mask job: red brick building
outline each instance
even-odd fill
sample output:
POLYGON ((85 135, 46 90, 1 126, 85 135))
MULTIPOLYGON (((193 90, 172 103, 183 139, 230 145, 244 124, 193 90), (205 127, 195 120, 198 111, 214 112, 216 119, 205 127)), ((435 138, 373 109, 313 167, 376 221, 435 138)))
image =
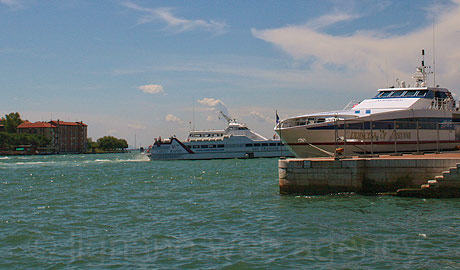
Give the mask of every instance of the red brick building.
POLYGON ((21 124, 17 127, 17 131, 19 134, 26 133, 41 135, 47 138, 51 141, 46 150, 47 152, 60 153, 85 153, 87 146, 87 125, 82 122, 67 122, 58 120, 56 121, 53 120, 48 122, 37 122, 33 123, 27 121, 21 124))

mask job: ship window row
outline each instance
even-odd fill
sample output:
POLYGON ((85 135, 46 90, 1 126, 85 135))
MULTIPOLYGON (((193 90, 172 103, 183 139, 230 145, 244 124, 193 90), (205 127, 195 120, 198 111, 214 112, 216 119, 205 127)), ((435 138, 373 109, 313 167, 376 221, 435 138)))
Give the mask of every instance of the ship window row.
POLYGON ((280 146, 283 144, 279 143, 256 143, 252 144, 246 144, 246 147, 259 147, 263 146, 261 147, 272 146, 280 146))
MULTIPOLYGON (((219 148, 223 148, 244 147, 244 145, 240 144, 226 144, 228 145, 220 144, 211 144, 209 145, 190 145, 190 148, 193 149, 197 149, 202 148, 200 149, 219 148)), ((283 144, 279 143, 253 143, 255 144, 249 143, 251 144, 245 144, 246 147, 261 147, 276 146, 280 146, 283 144)))
POLYGON ((298 118, 290 120, 285 121, 281 124, 283 128, 285 128, 299 126, 309 125, 317 123, 321 123, 326 122, 326 118, 318 118, 311 117, 307 118, 298 118))
POLYGON ((425 90, 397 90, 395 91, 382 91, 377 94, 376 98, 384 98, 403 97, 425 97, 431 91, 425 90))
MULTIPOLYGON (((392 120, 384 121, 376 121, 372 122, 372 129, 417 129, 417 123, 419 129, 430 129, 434 130, 438 129, 453 129, 454 127, 449 121, 441 120, 435 121, 435 119, 423 118, 413 119, 415 118, 407 118, 405 119, 392 120), (396 127, 394 126, 396 122, 396 127)), ((367 121, 362 123, 350 123, 345 125, 345 129, 370 129, 370 123, 371 122, 367 121)), ((340 124, 336 127, 339 129, 344 129, 344 124, 340 124)))
POLYGON ((188 136, 194 138, 207 137, 221 137, 225 134, 221 133, 211 133, 207 134, 191 134, 188 136))
POLYGON ((214 144, 210 145, 192 145, 189 147, 193 149, 202 148, 223 148, 226 146, 223 144, 214 144))

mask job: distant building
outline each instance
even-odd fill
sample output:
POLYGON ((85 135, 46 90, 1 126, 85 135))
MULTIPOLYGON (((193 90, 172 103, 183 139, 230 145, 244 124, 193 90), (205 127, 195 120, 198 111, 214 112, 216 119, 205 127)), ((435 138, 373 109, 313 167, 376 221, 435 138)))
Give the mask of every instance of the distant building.
POLYGON ((4 131, 4 124, 3 126, 2 121, 0 117, 0 132, 4 131))
POLYGON ((53 120, 48 122, 34 122, 34 123, 26 121, 21 124, 17 127, 17 132, 20 134, 27 133, 41 135, 47 138, 51 141, 46 150, 47 152, 60 153, 85 153, 87 146, 87 125, 82 122, 66 122, 58 120, 56 121, 53 120))

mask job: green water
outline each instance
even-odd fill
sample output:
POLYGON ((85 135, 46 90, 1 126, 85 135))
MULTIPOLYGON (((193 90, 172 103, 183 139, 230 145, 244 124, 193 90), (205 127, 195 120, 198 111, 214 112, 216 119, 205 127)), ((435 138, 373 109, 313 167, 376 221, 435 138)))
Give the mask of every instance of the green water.
POLYGON ((0 269, 255 269, 460 269, 460 199, 417 199, 361 196, 352 194, 323 196, 282 196, 278 194, 277 159, 189 161, 148 161, 140 154, 111 154, 103 155, 31 156, 0 158, 0 269))

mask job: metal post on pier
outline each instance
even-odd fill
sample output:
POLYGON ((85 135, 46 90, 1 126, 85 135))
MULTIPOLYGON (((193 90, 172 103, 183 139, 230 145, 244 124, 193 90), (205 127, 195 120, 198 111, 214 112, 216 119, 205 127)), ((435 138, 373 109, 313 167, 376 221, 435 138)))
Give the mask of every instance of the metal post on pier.
POLYGON ((421 152, 420 151, 419 140, 419 122, 417 119, 416 124, 416 129, 417 145, 417 153, 421 152))
POLYGON ((370 123, 370 131, 371 147, 371 155, 375 154, 374 153, 373 148, 373 122, 371 118, 370 123))
POLYGON ((335 118, 334 121, 335 141, 335 145, 334 156, 337 157, 338 140, 338 133, 337 118, 335 118))
POLYGON ((343 122, 344 126, 344 134, 343 139, 344 137, 343 141, 344 145, 343 149, 344 147, 344 153, 346 156, 346 144, 347 140, 346 131, 346 122, 345 118, 343 122))
POLYGON ((393 132, 394 140, 394 146, 395 154, 397 154, 397 145, 396 126, 397 128, 396 124, 396 120, 394 120, 394 128, 393 132))
POLYGON ((362 123, 363 133, 363 143, 364 155, 367 155, 366 146, 366 142, 365 127, 365 123, 364 119, 362 123))
POLYGON ((436 149, 437 149, 436 153, 440 153, 439 140, 440 140, 439 135, 440 135, 439 131, 439 127, 440 123, 438 122, 436 122, 437 136, 436 149))

